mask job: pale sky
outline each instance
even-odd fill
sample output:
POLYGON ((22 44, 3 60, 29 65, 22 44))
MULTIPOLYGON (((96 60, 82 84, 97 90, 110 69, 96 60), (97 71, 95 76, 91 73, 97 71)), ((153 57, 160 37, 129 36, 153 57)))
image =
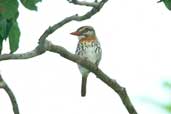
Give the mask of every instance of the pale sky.
MULTIPOLYGON (((70 35, 69 33, 74 31, 79 27, 85 25, 89 25, 93 26, 101 43, 103 53, 101 62, 99 66, 110 77, 117 80, 119 84, 125 87, 136 109, 139 114, 163 114, 166 112, 147 100, 148 99, 156 100, 160 102, 169 102, 168 99, 171 99, 171 96, 168 96, 166 91, 162 87, 162 83, 164 80, 171 79, 171 44, 170 30, 171 24, 171 12, 167 10, 163 4, 157 4, 155 0, 131 0, 123 1, 109 0, 105 5, 101 11, 90 19, 82 22, 72 22, 64 26, 48 37, 48 39, 57 45, 61 45, 71 52, 74 53, 78 41, 76 37, 70 35)), ((80 94, 81 82, 81 75, 76 64, 63 58, 57 54, 46 52, 45 54, 28 60, 13 60, 0 62, 0 70, 4 78, 16 95, 21 114, 74 114, 90 114, 94 113, 103 114, 128 114, 120 99, 116 93, 102 82, 96 78, 94 74, 89 75, 87 87, 87 96, 83 99, 80 94)), ((83 6, 76 6, 67 2, 67 0, 59 1, 49 0, 47 1, 42 1, 38 6, 38 12, 31 11, 26 9, 22 6, 20 6, 20 15, 18 20, 21 31, 20 47, 16 53, 22 53, 33 49, 37 44, 38 39, 45 30, 51 25, 55 24, 65 18, 77 13, 82 14, 90 9, 83 6)), ((1 90, 0 93, 0 114, 13 114, 10 102, 5 92, 1 90)), ((6 44, 4 52, 8 53, 8 47, 6 44)))

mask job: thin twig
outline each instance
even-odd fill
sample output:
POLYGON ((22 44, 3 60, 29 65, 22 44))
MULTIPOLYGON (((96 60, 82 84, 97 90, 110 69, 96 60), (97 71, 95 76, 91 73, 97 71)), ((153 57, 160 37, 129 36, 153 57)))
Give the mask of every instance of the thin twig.
POLYGON ((0 61, 4 60, 2 61, 6 60, 15 59, 21 59, 19 60, 23 59, 27 59, 35 57, 44 53, 45 52, 44 48, 39 45, 37 47, 31 51, 19 54, 6 54, 0 55, 0 61))
POLYGON ((14 94, 10 88, 7 84, 3 79, 0 73, 0 88, 4 89, 7 93, 9 97, 12 104, 14 114, 19 114, 19 110, 17 102, 14 94))
POLYGON ((158 3, 163 2, 163 0, 159 0, 159 1, 156 2, 158 3))
POLYGON ((70 3, 74 3, 73 4, 86 6, 93 7, 97 7, 98 6, 98 2, 97 1, 93 2, 80 1, 76 0, 66 0, 70 3))
POLYGON ((102 9, 103 5, 109 0, 101 0, 103 1, 96 3, 98 4, 97 6, 92 8, 91 10, 84 14, 85 15, 80 16, 77 14, 71 16, 64 19, 58 23, 50 27, 43 33, 39 39, 39 42, 42 46, 44 42, 44 41, 48 36, 61 27, 66 24, 74 20, 75 21, 82 21, 90 18, 102 9))

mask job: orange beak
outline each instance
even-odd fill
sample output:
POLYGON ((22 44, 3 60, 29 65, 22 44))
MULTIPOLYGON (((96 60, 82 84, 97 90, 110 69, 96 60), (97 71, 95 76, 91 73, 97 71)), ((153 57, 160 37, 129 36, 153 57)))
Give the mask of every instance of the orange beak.
POLYGON ((80 36, 80 32, 76 32, 78 31, 70 33, 72 35, 80 36))

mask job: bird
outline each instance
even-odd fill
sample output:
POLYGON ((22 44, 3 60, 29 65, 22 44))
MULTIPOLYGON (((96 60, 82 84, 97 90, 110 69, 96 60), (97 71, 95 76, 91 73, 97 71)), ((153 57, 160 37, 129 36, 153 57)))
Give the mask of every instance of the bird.
MULTIPOLYGON (((70 33, 72 35, 78 36, 78 41, 79 39, 75 53, 77 55, 80 57, 85 59, 93 63, 98 66, 101 59, 102 53, 102 51, 100 43, 96 35, 94 28, 91 26, 83 26, 79 28, 74 32, 70 33)), ((85 68, 78 64, 78 66, 79 70, 82 75, 81 93, 82 98, 83 97, 86 96, 86 90, 87 78, 90 72, 89 70, 85 68)))

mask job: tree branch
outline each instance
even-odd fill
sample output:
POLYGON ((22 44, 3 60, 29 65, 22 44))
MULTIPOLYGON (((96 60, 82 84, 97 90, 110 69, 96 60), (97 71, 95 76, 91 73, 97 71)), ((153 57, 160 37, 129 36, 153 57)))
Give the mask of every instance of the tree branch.
MULTIPOLYGON (((79 64, 88 69, 92 72, 101 80, 115 91, 120 97, 129 114, 137 114, 137 113, 127 94, 126 89, 118 84, 116 81, 117 80, 112 79, 108 76, 100 69, 95 65, 90 62, 90 61, 83 59, 78 56, 71 53, 64 48, 53 44, 47 40, 46 39, 47 37, 65 24, 66 24, 74 20, 76 21, 80 21, 85 20, 90 18, 98 12, 108 0, 102 0, 99 2, 97 2, 97 0, 93 3, 86 2, 82 2, 75 0, 68 0, 69 2, 78 5, 80 5, 89 6, 93 8, 82 16, 78 16, 78 14, 68 17, 56 24, 51 27, 50 27, 43 33, 39 39, 39 43, 37 47, 33 50, 29 52, 18 54, 8 54, 0 55, 0 61, 4 60, 25 59, 35 57, 42 54, 47 51, 48 51, 60 54, 61 56, 78 64, 79 64)), ((3 80, 0 80, 0 87, 5 89, 8 94, 9 94, 11 101, 13 105, 14 112, 15 114, 19 114, 18 107, 14 96, 12 93, 12 92, 7 85, 3 80)))
POLYGON ((36 47, 36 48, 31 51, 25 53, 17 54, 6 54, 0 55, 0 61, 4 60, 17 59, 27 59, 35 57, 44 53, 45 52, 44 48, 39 45, 36 47))
POLYGON ((98 5, 98 3, 96 2, 90 2, 92 3, 84 1, 72 0, 66 0, 70 3, 74 3, 73 4, 86 6, 93 7, 97 7, 98 5))
POLYGON ((46 47, 47 50, 51 52, 55 52, 59 54, 63 57, 76 63, 79 64, 84 67, 88 69, 92 72, 101 80, 115 91, 120 97, 124 105, 129 113, 130 114, 137 114, 137 113, 133 105, 130 100, 125 88, 119 85, 116 80, 112 79, 108 76, 100 69, 94 64, 89 61, 85 59, 83 59, 76 55, 71 53, 64 48, 60 46, 54 45, 50 42, 48 41, 46 41, 48 47, 46 47))
POLYGON ((19 110, 17 102, 13 92, 12 91, 7 84, 3 79, 0 73, 0 88, 4 89, 8 95, 12 104, 14 114, 19 114, 19 110))
MULTIPOLYGON (((103 6, 108 0, 101 0, 101 2, 96 2, 98 3, 94 2, 98 5, 97 6, 92 8, 91 10, 84 14, 85 15, 80 16, 77 14, 71 16, 64 19, 58 23, 50 27, 43 33, 39 39, 39 42, 42 46, 44 42, 48 36, 61 27, 66 24, 74 20, 75 21, 82 21, 90 18, 98 12, 100 11, 100 10, 103 6)), ((76 0, 72 0, 72 2, 74 1, 76 0)))
MULTIPOLYGON (((128 110, 129 114, 137 114, 137 113, 133 105, 130 100, 125 88, 119 85, 116 80, 112 79, 108 76, 100 69, 94 64, 89 61, 85 59, 83 59, 76 55, 71 53, 64 48, 60 46, 52 44, 50 41, 46 40, 45 39, 44 45, 40 47, 43 48, 38 50, 45 50, 42 53, 46 51, 48 51, 60 54, 61 56, 78 64, 79 64, 84 67, 88 69, 92 72, 100 79, 106 84, 114 90, 120 97, 123 103, 127 110, 128 110)), ((8 54, 0 56, 0 61, 4 59, 4 56, 9 57, 7 56, 11 56, 7 59, 26 59, 22 56, 25 56, 29 58, 32 58, 31 51, 23 54, 8 54)), ((34 57, 39 55, 41 54, 37 53, 34 56, 34 57)))

